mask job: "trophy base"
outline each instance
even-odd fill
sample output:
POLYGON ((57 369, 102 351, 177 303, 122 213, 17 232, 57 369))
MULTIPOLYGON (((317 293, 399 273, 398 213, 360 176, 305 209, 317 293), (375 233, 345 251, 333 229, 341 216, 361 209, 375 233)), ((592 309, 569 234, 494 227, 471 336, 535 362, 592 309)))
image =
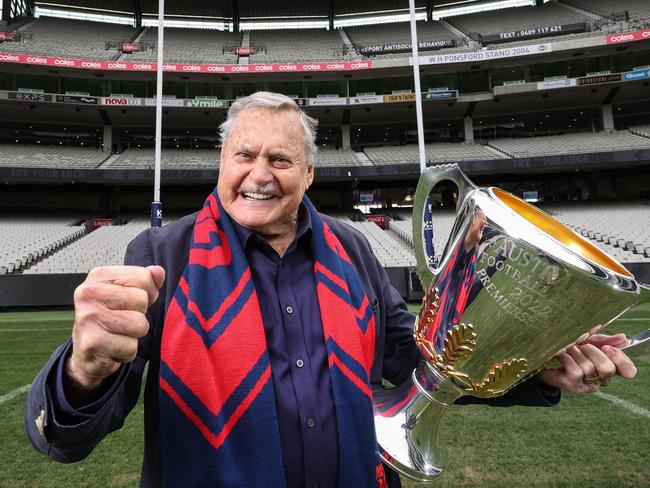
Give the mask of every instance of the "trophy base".
POLYGON ((382 460, 393 469, 409 479, 424 483, 431 482, 441 475, 448 462, 448 449, 439 442, 439 426, 448 405, 464 394, 462 390, 444 378, 424 360, 414 372, 410 381, 394 389, 373 392, 378 407, 375 412, 375 428, 382 460))

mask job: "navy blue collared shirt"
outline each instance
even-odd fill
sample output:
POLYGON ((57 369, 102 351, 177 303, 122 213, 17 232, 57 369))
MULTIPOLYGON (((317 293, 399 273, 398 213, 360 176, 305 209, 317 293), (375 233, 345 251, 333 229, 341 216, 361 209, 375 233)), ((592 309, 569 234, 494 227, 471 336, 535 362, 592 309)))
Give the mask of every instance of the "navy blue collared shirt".
POLYGON ((301 204, 296 238, 281 257, 262 237, 232 220, 243 247, 252 273, 263 319, 275 393, 279 428, 287 488, 310 487, 337 487, 338 457, 338 437, 334 401, 313 268, 314 264, 311 248, 311 221, 305 207, 301 204))

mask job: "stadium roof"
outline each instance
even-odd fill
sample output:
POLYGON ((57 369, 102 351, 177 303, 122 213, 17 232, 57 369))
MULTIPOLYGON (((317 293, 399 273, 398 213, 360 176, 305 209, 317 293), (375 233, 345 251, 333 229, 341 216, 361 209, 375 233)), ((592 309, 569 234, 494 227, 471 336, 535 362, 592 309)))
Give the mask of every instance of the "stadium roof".
MULTIPOLYGON (((299 21, 303 24, 290 27, 337 27, 343 23, 368 23, 369 17, 379 22, 408 20, 408 0, 316 0, 309 2, 301 0, 279 0, 272 2, 264 0, 232 0, 207 2, 203 0, 168 0, 165 5, 166 16, 171 19, 183 19, 189 22, 223 22, 224 28, 247 29, 261 28, 260 22, 299 21)), ((158 0, 29 0, 29 4, 34 15, 79 18, 109 22, 133 23, 137 25, 150 24, 157 16, 158 0)), ((414 0, 419 19, 430 19, 444 16, 534 4, 536 0, 414 0)))

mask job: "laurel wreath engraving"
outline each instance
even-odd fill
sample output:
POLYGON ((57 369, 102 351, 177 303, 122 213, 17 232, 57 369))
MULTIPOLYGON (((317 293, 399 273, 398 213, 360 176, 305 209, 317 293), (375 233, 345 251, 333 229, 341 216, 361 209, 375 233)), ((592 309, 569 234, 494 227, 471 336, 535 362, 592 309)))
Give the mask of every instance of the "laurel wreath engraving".
POLYGON ((448 331, 441 354, 436 351, 433 342, 426 338, 426 334, 435 320, 439 310, 440 297, 437 288, 432 288, 424 296, 421 310, 417 317, 414 333, 414 339, 424 356, 443 374, 470 393, 480 396, 494 396, 505 392, 526 370, 528 362, 525 358, 514 358, 494 363, 488 372, 481 380, 477 380, 460 371, 456 370, 457 365, 472 355, 476 349, 477 337, 472 324, 461 323, 453 326, 448 331))

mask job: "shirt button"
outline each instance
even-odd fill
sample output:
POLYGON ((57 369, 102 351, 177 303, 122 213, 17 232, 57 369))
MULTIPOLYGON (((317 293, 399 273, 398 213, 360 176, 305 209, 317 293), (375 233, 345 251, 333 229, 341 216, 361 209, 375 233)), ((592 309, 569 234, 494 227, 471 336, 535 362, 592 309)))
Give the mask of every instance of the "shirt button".
POLYGON ((316 422, 314 418, 311 417, 307 419, 307 425, 309 428, 313 428, 315 426, 316 422))
POLYGON ((288 314, 292 314, 293 312, 293 308, 290 306, 288 306, 286 307, 286 311, 288 314))
POLYGON ((302 368, 304 365, 304 361, 301 359, 297 359, 296 361, 296 365, 298 368, 302 368))

